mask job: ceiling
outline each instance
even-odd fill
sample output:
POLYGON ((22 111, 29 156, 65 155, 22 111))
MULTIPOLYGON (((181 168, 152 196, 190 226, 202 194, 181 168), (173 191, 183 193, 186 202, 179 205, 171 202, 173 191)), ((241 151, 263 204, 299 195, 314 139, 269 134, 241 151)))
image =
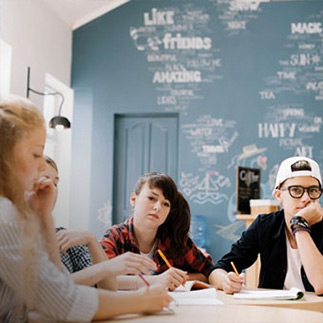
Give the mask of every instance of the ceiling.
MULTIPOLYGON (((69 25, 72 30, 76 29, 81 26, 114 9, 131 0, 41 0, 49 6, 64 21, 69 25)), ((296 0, 261 0, 262 2, 271 1, 298 1, 296 0)), ((253 1, 251 0, 240 0, 243 1, 253 1)))
POLYGON ((45 3, 66 23, 72 28, 70 29, 75 29, 106 13, 123 4, 131 0, 41 0, 45 3))

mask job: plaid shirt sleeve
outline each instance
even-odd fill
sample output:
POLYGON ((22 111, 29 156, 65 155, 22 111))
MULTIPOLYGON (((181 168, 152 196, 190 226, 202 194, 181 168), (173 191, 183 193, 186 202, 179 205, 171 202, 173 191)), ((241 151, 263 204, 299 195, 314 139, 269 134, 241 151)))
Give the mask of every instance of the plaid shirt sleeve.
POLYGON ((61 255, 61 261, 64 265, 69 271, 71 273, 73 273, 83 269, 91 266, 92 262, 91 255, 87 246, 80 245, 69 248, 66 253, 67 254, 60 253, 61 255))
POLYGON ((194 241, 190 238, 188 238, 187 243, 187 248, 185 256, 184 255, 186 265, 190 268, 190 272, 193 273, 201 273, 208 277, 214 265, 214 263, 211 256, 207 253, 198 248, 194 241))
MULTIPOLYGON (((172 266, 181 269, 190 273, 201 273, 208 277, 214 265, 212 258, 209 254, 199 249, 192 239, 188 237, 187 239, 185 251, 184 255, 175 259, 167 255, 167 250, 169 247, 169 238, 163 243, 159 243, 158 248, 161 249, 172 266)), ((156 251, 154 258, 158 265, 158 274, 166 271, 168 268, 156 251)))
POLYGON ((128 252, 128 251, 136 253, 140 253, 139 249, 136 244, 132 231, 132 219, 129 219, 123 223, 110 227, 106 232, 100 242, 107 255, 110 259, 122 254, 128 252))
MULTIPOLYGON (((60 250, 60 256, 62 264, 67 268, 70 273, 73 273, 88 267, 92 265, 92 260, 90 252, 87 246, 83 245, 78 245, 67 249, 67 250, 65 254, 63 254, 60 250)), ((60 228, 56 228, 56 232, 66 229, 62 227, 58 227, 60 228)))

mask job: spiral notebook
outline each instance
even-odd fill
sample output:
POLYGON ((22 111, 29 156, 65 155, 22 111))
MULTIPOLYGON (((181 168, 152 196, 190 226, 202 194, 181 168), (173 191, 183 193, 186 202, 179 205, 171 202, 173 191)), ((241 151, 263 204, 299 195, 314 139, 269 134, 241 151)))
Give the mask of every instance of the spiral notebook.
POLYGON ((297 300, 302 299, 304 295, 303 291, 295 287, 292 288, 288 290, 243 290, 238 293, 234 293, 233 298, 236 299, 243 299, 264 300, 297 300))

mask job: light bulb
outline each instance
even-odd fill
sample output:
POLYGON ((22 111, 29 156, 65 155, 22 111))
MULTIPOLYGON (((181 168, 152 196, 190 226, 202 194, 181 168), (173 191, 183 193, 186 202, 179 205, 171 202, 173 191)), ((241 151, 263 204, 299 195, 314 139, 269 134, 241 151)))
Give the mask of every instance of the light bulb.
POLYGON ((56 125, 55 128, 57 131, 61 131, 64 130, 64 126, 62 125, 56 125))

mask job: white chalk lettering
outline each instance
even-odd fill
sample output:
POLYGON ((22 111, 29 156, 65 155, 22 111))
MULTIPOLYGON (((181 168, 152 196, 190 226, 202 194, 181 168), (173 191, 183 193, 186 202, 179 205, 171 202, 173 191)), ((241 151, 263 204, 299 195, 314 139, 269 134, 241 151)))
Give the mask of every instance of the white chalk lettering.
POLYGON ((212 128, 197 128, 195 129, 191 129, 190 133, 192 134, 190 135, 199 136, 209 136, 211 135, 213 131, 212 132, 212 128))
POLYGON ((228 29, 232 30, 245 29, 246 29, 246 21, 229 21, 228 24, 228 29))
POLYGON ((305 109, 284 109, 283 111, 283 115, 286 117, 290 116, 303 117, 305 115, 304 110, 305 109))
POLYGON ((270 137, 275 138, 279 138, 279 137, 283 138, 287 136, 290 137, 294 137, 296 128, 296 124, 294 123, 262 123, 258 123, 258 134, 259 138, 266 138, 270 137))
POLYGON ((171 91, 171 95, 176 96, 194 96, 194 94, 193 90, 189 89, 181 89, 175 90, 177 89, 172 89, 171 91))
POLYGON ((294 34, 309 34, 322 33, 322 24, 319 22, 311 22, 307 23, 303 22, 304 23, 298 22, 300 23, 291 23, 291 33, 294 34))
POLYGON ((147 12, 144 13, 144 23, 146 26, 153 25, 170 25, 174 24, 174 12, 172 11, 159 11, 155 8, 152 8, 151 13, 147 12))
POLYGON ((202 148, 204 153, 223 153, 225 152, 224 147, 223 147, 219 145, 216 146, 212 145, 203 145, 202 148))
POLYGON ((184 71, 155 71, 153 79, 153 83, 200 83, 201 81, 201 73, 202 72, 198 71, 182 70, 184 71))
POLYGON ((176 103, 176 98, 173 96, 159 96, 158 95, 157 100, 158 105, 175 105, 176 103))
POLYGON ((319 133, 320 131, 320 125, 311 125, 301 124, 303 125, 298 125, 298 128, 300 132, 313 133, 319 133))
POLYGON ((209 68, 216 67, 221 67, 222 65, 221 59, 208 59, 202 58, 200 59, 191 59, 187 60, 187 66, 192 68, 196 68, 211 67, 209 68))
POLYGON ((304 146, 302 147, 298 147, 295 152, 295 156, 306 156, 310 158, 314 157, 313 156, 313 146, 304 146))
POLYGON ((306 85, 306 90, 319 91, 323 91, 323 81, 318 81, 320 82, 314 81, 312 82, 308 82, 306 85))
POLYGON ((296 139, 290 138, 282 138, 280 139, 279 140, 279 145, 282 147, 294 147, 301 146, 302 144, 302 138, 294 138, 296 139))
POLYGON ((279 65, 284 66, 289 66, 290 63, 289 60, 279 60, 279 65))
POLYGON ((248 171, 242 170, 240 173, 240 180, 245 181, 246 181, 246 182, 251 184, 251 183, 259 181, 259 175, 254 173, 250 171, 248 171))
POLYGON ((294 72, 278 71, 277 74, 280 79, 294 80, 296 79, 295 72, 294 72))
POLYGON ((274 99, 276 98, 274 93, 271 91, 259 91, 259 92, 261 99, 269 100, 274 99))
POLYGON ((232 11, 256 11, 258 8, 260 4, 261 0, 246 1, 240 0, 241 1, 237 0, 235 1, 231 1, 229 6, 229 10, 232 11))
POLYGON ((311 57, 309 53, 302 53, 300 54, 295 54, 291 55, 290 64, 292 66, 304 66, 311 65, 311 57))
POLYGON ((307 49, 305 50, 311 50, 315 48, 315 44, 299 44, 299 49, 303 50, 307 49))
POLYGON ((179 33, 178 32, 174 38, 171 33, 166 33, 162 41, 165 49, 188 49, 207 50, 211 49, 212 45, 212 39, 208 37, 184 37, 179 33))
POLYGON ((211 125, 215 127, 222 127, 224 126, 223 119, 217 119, 213 118, 210 120, 208 120, 208 125, 211 125))
POLYGON ((167 61, 176 62, 176 55, 172 54, 149 54, 147 57, 147 61, 150 62, 160 62, 167 61))

